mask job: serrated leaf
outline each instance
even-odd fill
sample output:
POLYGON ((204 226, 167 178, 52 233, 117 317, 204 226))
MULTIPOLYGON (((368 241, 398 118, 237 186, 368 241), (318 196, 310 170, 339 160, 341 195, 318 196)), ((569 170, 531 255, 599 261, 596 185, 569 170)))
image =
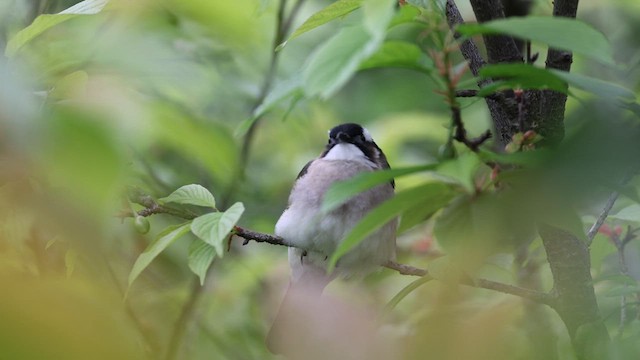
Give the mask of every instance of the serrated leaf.
POLYGON ((216 256, 216 251, 214 247, 200 240, 196 240, 190 245, 189 250, 188 265, 192 272, 198 276, 200 280, 200 284, 203 285, 208 270, 216 256))
POLYGON ((378 51, 360 64, 359 70, 363 70, 375 68, 388 67, 408 68, 427 73, 431 72, 433 68, 433 63, 431 59, 423 53, 418 46, 412 43, 402 41, 392 40, 384 42, 378 51))
POLYGON ((367 213, 354 227, 338 246, 332 255, 329 261, 328 270, 330 273, 334 269, 338 260, 345 254, 356 246, 367 237, 395 218, 405 210, 413 206, 417 203, 425 201, 423 196, 428 188, 433 185, 427 184, 398 193, 393 197, 367 213))
POLYGON ((176 240, 188 232, 191 222, 187 222, 182 224, 168 227, 158 235, 156 240, 149 245, 137 259, 133 266, 128 278, 128 286, 130 287, 143 270, 147 268, 152 261, 163 251, 176 240))
POLYGON ((191 231, 198 237, 208 244, 214 247, 218 257, 224 256, 224 242, 244 211, 244 207, 242 203, 237 202, 224 212, 216 212, 207 214, 200 216, 193 220, 191 227, 191 231))
POLYGON ((322 207, 323 212, 331 211, 341 205, 352 197, 361 192, 383 183, 389 182, 395 178, 423 171, 432 170, 437 168, 438 164, 431 164, 404 168, 392 169, 359 174, 348 180, 336 182, 329 188, 324 197, 322 207))
POLYGON ((214 196, 205 188, 203 186, 196 184, 189 184, 181 187, 168 196, 158 200, 165 202, 171 202, 183 204, 188 204, 207 207, 215 208, 216 205, 214 196))
POLYGON ((340 0, 334 2, 325 8, 314 14, 310 17, 299 27, 298 27, 285 43, 309 31, 334 20, 342 17, 359 8, 364 0, 340 0))
POLYGON ((38 16, 33 23, 20 31, 12 38, 8 41, 5 51, 6 57, 12 57, 25 45, 33 39, 50 28, 61 23, 79 16, 86 15, 91 15, 99 13, 105 6, 109 0, 85 0, 57 14, 47 14, 38 16))
POLYGON ((546 44, 554 48, 571 51, 588 57, 606 64, 614 64, 611 47, 604 34, 586 23, 579 20, 560 17, 549 17, 530 16, 526 17, 517 17, 496 20, 479 24, 466 24, 460 25, 455 29, 462 35, 491 34, 505 34, 546 44))

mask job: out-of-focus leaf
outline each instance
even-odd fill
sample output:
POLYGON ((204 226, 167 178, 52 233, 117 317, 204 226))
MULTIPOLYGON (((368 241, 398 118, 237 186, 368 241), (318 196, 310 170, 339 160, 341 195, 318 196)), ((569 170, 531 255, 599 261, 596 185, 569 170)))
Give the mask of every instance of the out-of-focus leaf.
POLYGON ((310 57, 303 70, 303 84, 306 95, 311 96, 318 95, 322 98, 328 98, 340 89, 352 76, 357 70, 361 62, 375 53, 382 43, 384 35, 392 16, 391 2, 387 0, 381 1, 373 0, 365 2, 366 9, 363 23, 341 29, 338 33, 317 48, 310 57))
POLYGON ((164 202, 171 202, 183 204, 187 204, 215 208, 216 205, 214 196, 205 188, 203 186, 196 184, 191 184, 189 185, 185 185, 176 190, 168 196, 160 199, 158 199, 164 202))
POLYGON ((65 254, 64 261, 65 262, 66 274, 67 278, 71 277, 75 269, 76 264, 78 259, 78 252, 73 249, 69 249, 65 254))
POLYGON ((191 231, 197 236, 209 245, 213 246, 218 257, 224 256, 224 241, 237 222, 244 211, 244 204, 237 202, 224 212, 216 212, 202 215, 193 220, 191 227, 191 231))
POLYGON ((393 40, 384 42, 378 51, 361 63, 359 69, 362 70, 385 67, 395 67, 412 69, 427 73, 431 72, 433 68, 433 61, 421 51, 419 47, 412 43, 401 41, 393 40))
POLYGON ((375 208, 362 218, 342 241, 332 255, 329 261, 328 270, 329 272, 333 271, 338 260, 346 253, 357 245, 368 236, 386 224, 407 209, 418 203, 428 202, 430 193, 426 190, 432 188, 432 184, 426 184, 399 193, 394 197, 375 208))
POLYGON ((575 73, 566 72, 552 69, 549 71, 576 88, 593 93, 593 94, 607 98, 619 98, 625 100, 635 101, 636 97, 634 92, 619 85, 613 83, 598 79, 575 73))
MULTIPOLYGON (((39 164, 46 172, 48 180, 52 186, 65 190, 71 198, 82 202, 84 206, 92 207, 96 213, 103 210, 100 206, 108 204, 114 198, 123 175, 124 169, 124 158, 114 139, 113 129, 103 122, 101 117, 89 112, 74 111, 62 107, 55 114, 42 128, 42 134, 45 144, 37 153, 39 164)), ((35 142, 34 146, 42 146, 35 142)))
POLYGON ((238 148, 230 131, 217 122, 206 122, 201 119, 190 118, 173 108, 160 104, 155 111, 154 125, 151 129, 160 140, 179 152, 187 159, 191 159, 196 163, 203 166, 211 177, 223 183, 230 181, 238 164, 238 148))
POLYGON ((246 134, 246 133, 255 121, 277 105, 287 99, 299 97, 303 95, 302 78, 300 74, 296 74, 293 78, 276 84, 267 95, 260 105, 254 110, 252 116, 246 119, 238 125, 234 133, 237 138, 246 134))
POLYGON ((213 262, 216 255, 216 251, 214 247, 203 241, 197 240, 190 245, 189 250, 188 265, 192 272, 199 277, 201 285, 203 286, 207 271, 213 262))
POLYGON ((465 24, 457 26, 457 31, 464 35, 491 34, 505 34, 528 40, 544 43, 551 47, 571 51, 591 58, 605 64, 614 64, 611 47, 605 35, 588 24, 578 20, 561 17, 545 17, 529 16, 527 17, 515 17, 496 20, 479 24, 465 24))
POLYGON ((591 260, 591 267, 596 273, 600 272, 601 267, 606 257, 616 252, 617 251, 615 247, 608 237, 601 234, 596 234, 589 248, 589 252, 591 260))
POLYGON ((151 243, 137 259, 128 277, 128 286, 130 287, 144 269, 148 267, 151 262, 163 251, 176 240, 188 232, 191 224, 191 222, 187 222, 179 225, 170 226, 160 233, 155 241, 151 243))
POLYGON ((362 4, 362 9, 364 14, 363 23, 366 30, 376 39, 383 39, 386 33, 387 28, 394 16, 394 7, 398 0, 365 0, 362 4))
POLYGON ((329 22, 342 17, 359 8, 364 0, 340 0, 334 2, 325 8, 314 14, 305 21, 301 26, 297 28, 285 43, 301 35, 302 34, 314 29, 329 22))
POLYGON ((604 292, 606 297, 614 297, 630 295, 640 293, 640 285, 635 284, 637 285, 631 286, 626 285, 622 286, 617 286, 610 289, 604 292))
POLYGON ((389 182, 395 178, 423 171, 432 170, 437 168, 438 164, 432 164, 405 168, 393 169, 364 173, 360 174, 348 180, 337 182, 332 185, 325 194, 322 206, 322 211, 327 212, 332 210, 341 205, 350 198, 361 192, 383 183, 389 182))
POLYGON ((412 22, 416 19, 416 17, 420 15, 421 11, 419 8, 410 4, 405 5, 400 7, 396 13, 391 21, 389 26, 391 27, 412 22))
POLYGON ((429 275, 427 275, 415 280, 405 287, 399 292, 386 304, 385 309, 386 311, 390 311, 394 309, 400 301, 410 294, 418 288, 428 282, 435 279, 429 275))
POLYGON ((360 63, 375 52, 382 41, 376 39, 361 26, 353 26, 339 30, 338 33, 314 51, 303 70, 304 90, 308 97, 317 95, 327 99, 343 86, 357 70, 360 63))
POLYGON ((469 193, 475 193, 475 187, 474 178, 478 169, 482 166, 482 162, 476 153, 469 152, 463 154, 455 159, 444 162, 439 165, 437 169, 437 173, 443 175, 461 185, 469 193))
POLYGON ((471 264, 480 265, 486 256, 505 249, 512 248, 532 237, 534 233, 533 220, 534 215, 524 206, 517 208, 520 199, 512 197, 510 193, 496 194, 480 193, 461 196, 453 200, 436 219, 433 233, 441 246, 451 255, 461 256, 471 264))
POLYGON ((609 215, 610 218, 627 221, 636 222, 640 222, 640 204, 634 204, 620 210, 618 213, 609 215))
POLYGON ((484 96, 494 93, 496 91, 508 88, 535 89, 547 89, 567 93, 567 86, 565 82, 547 70, 526 64, 498 64, 484 66, 480 71, 480 76, 484 78, 496 78, 500 79, 482 88, 477 95, 484 96))
POLYGON ((421 223, 436 212, 447 205, 459 192, 455 191, 450 184, 435 182, 433 183, 425 184, 424 191, 421 195, 423 201, 415 203, 414 205, 404 210, 401 215, 401 221, 398 229, 398 233, 402 233, 407 230, 421 223))
POLYGON ((57 14, 47 14, 38 16, 33 23, 20 31, 12 38, 8 41, 5 51, 6 57, 12 57, 25 45, 33 39, 50 28, 61 23, 79 16, 97 14, 105 7, 109 0, 85 0, 57 14))

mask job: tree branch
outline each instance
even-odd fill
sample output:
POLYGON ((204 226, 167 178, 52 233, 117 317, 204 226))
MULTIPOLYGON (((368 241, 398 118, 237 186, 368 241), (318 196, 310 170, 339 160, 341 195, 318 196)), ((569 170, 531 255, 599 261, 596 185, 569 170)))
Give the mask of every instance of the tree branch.
MULTIPOLYGON (((511 117, 502 105, 502 102, 494 97, 485 97, 485 101, 491 115, 499 144, 503 147, 511 141, 511 117)), ((465 59, 469 63, 469 67, 474 76, 478 77, 480 68, 485 65, 485 61, 480 54, 480 50, 472 40, 466 39, 460 45, 460 49, 462 54, 465 59)), ((460 35, 455 31, 455 26, 465 23, 454 0, 447 0, 445 10, 448 24, 456 39, 460 39, 460 35)), ((478 80, 478 86, 481 88, 491 83, 490 79, 478 80)))
MULTIPOLYGON (((461 280, 461 284, 473 287, 486 289, 512 295, 543 304, 552 305, 554 300, 553 296, 549 294, 484 279, 472 279, 467 277, 461 280)), ((296 247, 295 245, 289 243, 284 239, 278 236, 261 233, 235 226, 233 234, 245 239, 243 245, 247 244, 252 240, 258 242, 281 246, 296 247)), ((428 275, 428 271, 408 265, 398 263, 393 261, 389 261, 381 266, 396 271, 401 275, 418 276, 420 277, 428 275)))
MULTIPOLYGON (((504 35, 484 35, 483 37, 487 53, 489 63, 500 63, 523 62, 523 58, 521 53, 512 37, 504 35)), ((471 0, 470 2, 476 17, 477 21, 481 23, 493 20, 500 19, 505 17, 502 1, 498 0, 471 0)))
POLYGON ((603 350, 605 343, 610 339, 607 330, 601 320, 590 271, 590 258, 586 244, 575 236, 567 231, 545 224, 540 224, 538 228, 547 256, 554 282, 554 291, 557 296, 553 307, 562 319, 566 326, 579 359, 597 359, 599 352, 603 350), (578 336, 580 329, 586 331, 591 336, 578 336))

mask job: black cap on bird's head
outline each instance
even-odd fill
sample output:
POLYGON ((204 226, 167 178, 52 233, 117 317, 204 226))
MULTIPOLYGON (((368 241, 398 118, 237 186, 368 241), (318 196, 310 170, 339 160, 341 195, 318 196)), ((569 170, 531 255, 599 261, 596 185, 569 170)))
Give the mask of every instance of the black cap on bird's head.
POLYGON ((360 144, 364 145, 366 143, 375 144, 371 136, 368 131, 359 124, 351 123, 347 123, 336 126, 329 131, 329 146, 338 143, 350 143, 356 145, 360 144))
MULTIPOLYGON (((329 139, 324 152, 319 156, 322 158, 341 159, 353 157, 357 153, 365 158, 380 169, 388 169, 389 165, 384 154, 374 141, 368 130, 356 123, 345 123, 332 128, 329 132, 329 139), (349 149, 348 145, 353 145, 349 151, 344 149, 349 149), (336 152, 337 147, 343 148, 336 152)), ((390 184, 394 185, 393 180, 390 184)))

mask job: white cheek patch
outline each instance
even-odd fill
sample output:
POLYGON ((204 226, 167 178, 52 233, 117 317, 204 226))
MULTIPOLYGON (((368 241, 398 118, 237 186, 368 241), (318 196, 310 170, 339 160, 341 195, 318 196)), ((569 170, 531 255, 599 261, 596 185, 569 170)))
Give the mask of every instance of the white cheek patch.
POLYGON ((329 160, 352 160, 361 161, 366 160, 365 154, 356 146, 352 144, 344 143, 339 143, 332 147, 330 151, 325 155, 324 159, 329 160))
POLYGON ((373 139, 369 131, 365 128, 363 128, 363 135, 366 141, 371 142, 373 142, 373 139))

